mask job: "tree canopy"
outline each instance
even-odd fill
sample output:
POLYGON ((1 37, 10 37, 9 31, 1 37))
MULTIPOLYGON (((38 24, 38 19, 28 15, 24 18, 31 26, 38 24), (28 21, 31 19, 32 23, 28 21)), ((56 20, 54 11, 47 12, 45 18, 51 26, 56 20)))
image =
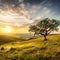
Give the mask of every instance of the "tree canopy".
POLYGON ((52 19, 52 20, 48 18, 47 18, 40 20, 37 24, 33 25, 32 25, 28 28, 30 28, 29 31, 34 32, 34 36, 37 34, 39 34, 43 36, 44 36, 44 40, 47 40, 46 36, 48 35, 53 31, 58 31, 58 27, 60 24, 60 22, 58 20, 52 19))

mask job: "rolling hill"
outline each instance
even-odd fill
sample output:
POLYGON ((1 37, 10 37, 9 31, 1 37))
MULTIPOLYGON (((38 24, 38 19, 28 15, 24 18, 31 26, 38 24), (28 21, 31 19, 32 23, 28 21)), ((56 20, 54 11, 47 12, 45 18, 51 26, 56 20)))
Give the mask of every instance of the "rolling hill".
POLYGON ((12 42, 14 41, 0 45, 0 60, 60 60, 60 35, 52 35, 47 37, 48 41, 43 41, 43 37, 38 38, 25 41, 19 41, 19 40, 12 42))

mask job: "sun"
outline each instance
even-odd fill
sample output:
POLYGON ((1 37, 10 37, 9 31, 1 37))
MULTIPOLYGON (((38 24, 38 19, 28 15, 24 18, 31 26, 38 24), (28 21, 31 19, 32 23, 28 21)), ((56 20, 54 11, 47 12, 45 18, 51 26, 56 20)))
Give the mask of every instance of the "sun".
POLYGON ((12 28, 10 26, 6 26, 4 29, 5 32, 9 32, 8 33, 12 31, 12 28))

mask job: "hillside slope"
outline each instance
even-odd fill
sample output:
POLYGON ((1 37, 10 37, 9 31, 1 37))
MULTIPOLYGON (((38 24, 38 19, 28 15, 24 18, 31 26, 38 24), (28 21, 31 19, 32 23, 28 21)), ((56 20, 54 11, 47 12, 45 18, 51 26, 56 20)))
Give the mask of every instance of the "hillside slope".
POLYGON ((49 36, 47 37, 48 41, 43 41, 43 37, 30 40, 26 41, 20 41, 22 42, 16 41, 18 42, 12 42, 1 45, 0 46, 0 60, 60 60, 60 35, 52 35, 54 36, 49 36))

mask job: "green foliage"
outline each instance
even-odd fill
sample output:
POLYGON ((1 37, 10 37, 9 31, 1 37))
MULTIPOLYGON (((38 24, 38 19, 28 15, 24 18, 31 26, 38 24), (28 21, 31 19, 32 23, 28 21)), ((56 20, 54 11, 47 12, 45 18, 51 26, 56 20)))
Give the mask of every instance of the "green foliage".
POLYGON ((35 25, 33 25, 29 27, 31 29, 28 31, 34 32, 34 36, 36 34, 40 34, 44 36, 44 40, 48 40, 46 38, 46 36, 52 32, 53 31, 58 31, 58 27, 60 24, 60 22, 54 19, 50 20, 49 18, 46 18, 40 21, 35 25))
POLYGON ((35 25, 31 25, 30 28, 29 32, 30 31, 34 32, 37 31, 37 26, 35 25))

